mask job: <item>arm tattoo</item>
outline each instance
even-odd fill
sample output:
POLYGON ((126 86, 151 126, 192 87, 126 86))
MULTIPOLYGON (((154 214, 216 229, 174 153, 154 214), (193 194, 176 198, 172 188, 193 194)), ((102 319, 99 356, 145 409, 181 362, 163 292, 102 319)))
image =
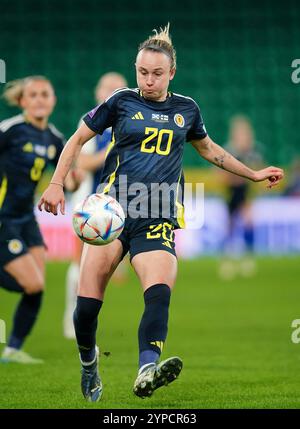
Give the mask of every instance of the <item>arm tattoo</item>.
POLYGON ((226 155, 226 151, 223 151, 225 152, 221 155, 217 156, 214 157, 214 160, 219 167, 223 169, 224 169, 224 162, 226 155))

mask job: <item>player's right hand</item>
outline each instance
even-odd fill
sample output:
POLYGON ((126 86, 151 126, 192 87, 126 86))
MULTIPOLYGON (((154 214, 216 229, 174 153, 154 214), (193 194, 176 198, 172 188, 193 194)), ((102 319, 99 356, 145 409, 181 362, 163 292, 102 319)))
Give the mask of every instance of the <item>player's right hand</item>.
POLYGON ((38 203, 38 207, 41 212, 43 209, 49 213, 53 213, 56 217, 57 214, 59 204, 60 206, 60 211, 63 216, 65 213, 65 201, 64 192, 62 186, 55 184, 50 184, 41 197, 38 203))
POLYGON ((268 180, 268 185, 266 187, 271 188, 277 185, 284 177, 284 173, 283 169, 276 167, 271 166, 260 170, 255 172, 255 176, 254 181, 257 182, 268 180))

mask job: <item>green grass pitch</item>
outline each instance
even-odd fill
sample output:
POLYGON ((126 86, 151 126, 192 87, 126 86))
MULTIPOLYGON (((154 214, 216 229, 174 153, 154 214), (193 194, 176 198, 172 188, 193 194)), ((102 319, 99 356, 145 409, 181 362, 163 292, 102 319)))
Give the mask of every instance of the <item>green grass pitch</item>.
MULTIPOLYGON (((89 404, 83 400, 80 390, 80 369, 75 341, 64 339, 62 335, 62 322, 64 303, 64 280, 67 263, 49 263, 47 267, 47 289, 40 318, 25 346, 25 350, 45 360, 45 364, 38 366, 22 366, 14 364, 0 364, 0 408, 183 408, 300 408, 300 344, 295 344, 291 341, 292 321, 300 318, 299 258, 258 258, 258 274, 250 279, 238 278, 230 282, 221 281, 217 275, 217 259, 203 259, 179 262, 178 280, 172 297, 168 338, 162 357, 177 355, 183 359, 184 367, 179 379, 167 387, 158 389, 151 398, 143 400, 132 395, 132 387, 137 371, 137 330, 143 306, 142 294, 137 280, 131 269, 128 282, 122 286, 111 284, 108 290, 99 322, 98 339, 102 352, 111 352, 101 357, 100 370, 104 386, 103 400, 98 404, 89 404)), ((0 318, 6 321, 8 332, 11 326, 11 317, 18 296, 0 289, 0 318)))

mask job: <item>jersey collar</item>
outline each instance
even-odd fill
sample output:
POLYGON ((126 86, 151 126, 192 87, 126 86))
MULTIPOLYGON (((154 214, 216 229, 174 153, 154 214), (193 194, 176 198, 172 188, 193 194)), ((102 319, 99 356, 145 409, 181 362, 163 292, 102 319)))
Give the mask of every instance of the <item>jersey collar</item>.
POLYGON ((48 123, 48 121, 46 127, 42 129, 43 128, 38 127, 31 122, 27 116, 25 112, 23 112, 23 114, 24 122, 30 125, 37 130, 42 131, 44 131, 48 129, 49 128, 48 123))
POLYGON ((139 89, 138 88, 138 92, 140 96, 141 97, 148 102, 159 103, 163 103, 167 101, 168 101, 169 98, 173 95, 171 91, 168 91, 166 99, 162 101, 149 100, 145 98, 144 99, 143 92, 139 89))

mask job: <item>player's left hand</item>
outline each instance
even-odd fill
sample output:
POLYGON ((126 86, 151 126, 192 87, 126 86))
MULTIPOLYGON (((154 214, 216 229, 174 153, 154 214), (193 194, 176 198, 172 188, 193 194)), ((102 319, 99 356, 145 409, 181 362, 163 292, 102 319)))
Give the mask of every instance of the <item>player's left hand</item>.
POLYGON ((282 180, 284 176, 284 172, 283 169, 276 167, 271 166, 255 172, 254 182, 258 182, 268 180, 268 183, 267 188, 271 188, 275 186, 282 180))
POLYGON ((65 213, 65 200, 63 186, 58 183, 50 182, 49 186, 44 192, 41 197, 38 203, 38 207, 41 212, 43 209, 49 213, 53 213, 56 217, 58 210, 58 206, 60 206, 60 210, 62 215, 66 214, 65 213))

